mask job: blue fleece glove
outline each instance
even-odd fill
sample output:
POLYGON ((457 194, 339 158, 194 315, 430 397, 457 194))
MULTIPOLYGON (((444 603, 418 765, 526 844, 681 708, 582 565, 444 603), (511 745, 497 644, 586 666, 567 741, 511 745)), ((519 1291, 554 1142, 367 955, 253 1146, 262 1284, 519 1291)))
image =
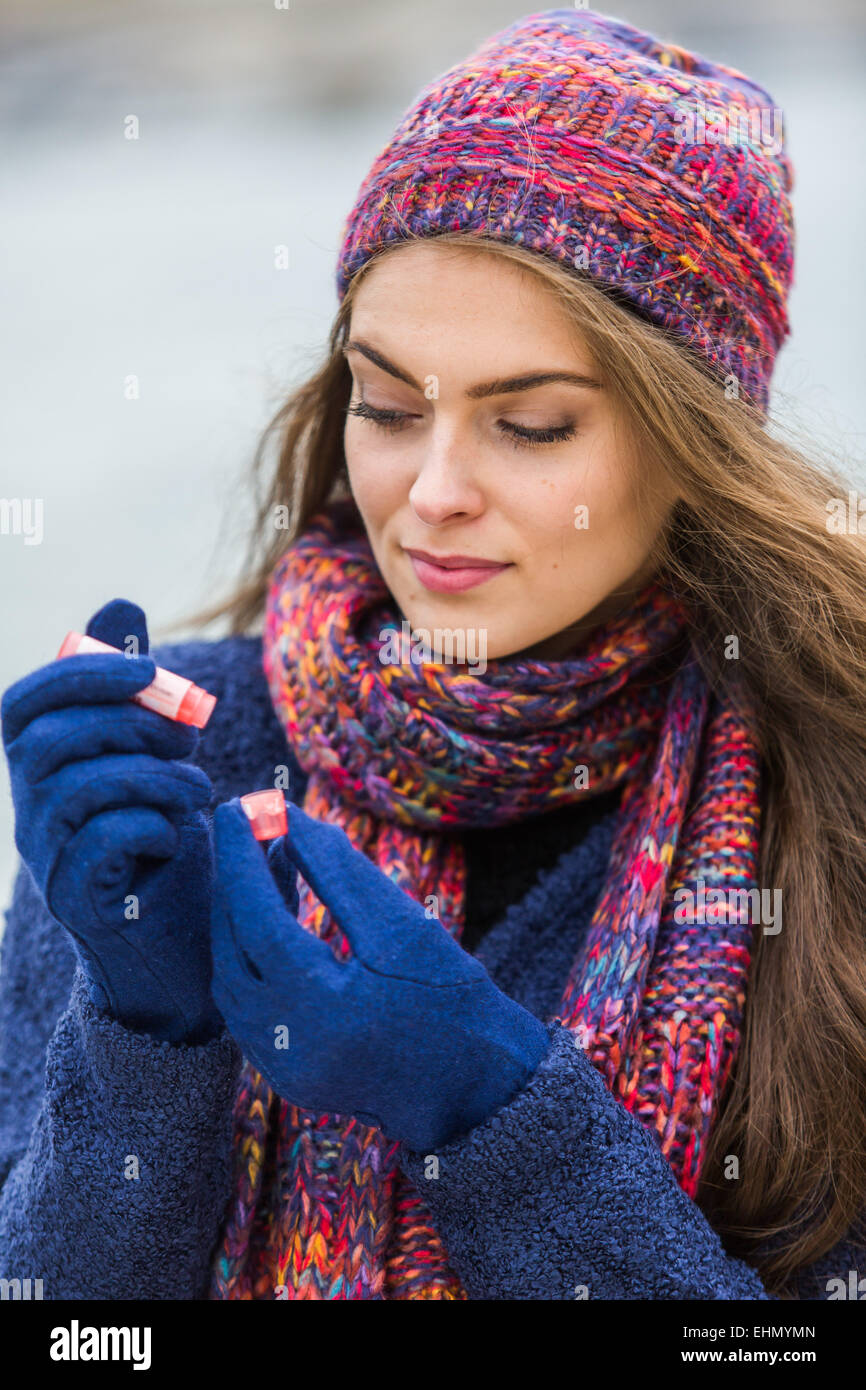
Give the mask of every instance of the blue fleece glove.
POLYGON ((415 1150, 427 1152, 477 1125, 521 1091, 551 1045, 548 1030, 539 1020, 496 988, 481 963, 464 951, 445 928, 353 845, 341 827, 311 818, 293 803, 287 803, 288 835, 273 842, 265 856, 236 797, 216 809, 214 816, 216 879, 212 913, 213 995, 239 1047, 281 1097, 307 1110, 355 1116, 415 1150), (300 926, 294 870, 298 869, 349 940, 354 956, 340 963, 328 945, 300 926))
POLYGON ((149 655, 145 615, 137 605, 116 598, 97 612, 87 625, 86 633, 125 650, 129 636, 138 638, 139 656, 104 653, 79 654, 52 661, 7 688, 0 705, 4 746, 10 768, 16 845, 52 914, 70 933, 94 1003, 128 1026, 169 1042, 201 1042, 221 1031, 223 1024, 210 996, 210 916, 214 869, 210 829, 202 809, 212 800, 212 784, 202 769, 179 762, 196 748, 200 732, 133 703, 128 697, 152 683, 157 665, 149 655))

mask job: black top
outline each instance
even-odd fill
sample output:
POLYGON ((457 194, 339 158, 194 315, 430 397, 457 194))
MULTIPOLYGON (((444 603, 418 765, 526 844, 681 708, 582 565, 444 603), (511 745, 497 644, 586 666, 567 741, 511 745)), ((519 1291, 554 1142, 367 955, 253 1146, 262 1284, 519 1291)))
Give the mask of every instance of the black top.
MULTIPOLYGON (((485 828, 462 829, 460 833, 467 859, 467 890, 465 924, 460 944, 471 953, 486 933, 501 917, 509 905, 520 902, 536 881, 540 872, 553 866, 561 855, 576 846, 599 819, 619 806, 625 788, 621 785, 608 792, 515 824, 485 828)), ((638 673, 630 683, 637 697, 646 689, 648 704, 667 694, 683 663, 694 658, 689 654, 689 632, 685 632, 648 669, 638 673)))
POLYGON ((598 819, 619 805, 623 790, 621 786, 599 795, 513 824, 461 829, 459 835, 465 851, 467 871, 465 924, 460 943, 468 952, 473 952, 485 934, 502 916, 509 905, 520 902, 536 881, 540 872, 553 866, 562 854, 574 848, 598 819))

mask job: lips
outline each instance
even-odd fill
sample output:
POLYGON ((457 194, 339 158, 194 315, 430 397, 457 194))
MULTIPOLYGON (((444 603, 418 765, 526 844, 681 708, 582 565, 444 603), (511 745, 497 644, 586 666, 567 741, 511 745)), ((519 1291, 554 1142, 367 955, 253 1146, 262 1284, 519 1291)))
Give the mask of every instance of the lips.
POLYGON ((423 550, 407 548, 407 552, 411 556, 446 569, 469 568, 502 568, 502 563, 486 559, 457 554, 439 557, 423 550))
POLYGON ((481 584, 511 567, 511 562, 505 564, 459 555, 450 555, 437 561, 426 552, 406 549, 417 577, 429 589, 439 592, 458 592, 481 584))

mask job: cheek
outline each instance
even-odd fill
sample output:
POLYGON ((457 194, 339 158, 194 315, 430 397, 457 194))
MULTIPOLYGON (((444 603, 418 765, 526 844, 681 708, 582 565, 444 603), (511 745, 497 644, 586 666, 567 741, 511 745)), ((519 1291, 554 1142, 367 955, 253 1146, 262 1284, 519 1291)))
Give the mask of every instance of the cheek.
POLYGON ((639 512, 632 486, 621 468, 599 457, 571 470, 562 478, 552 468, 540 469, 538 478, 520 494, 513 514, 516 531, 525 538, 527 556, 544 573, 553 593, 564 579, 569 586, 576 574, 588 578, 588 571, 600 578, 640 563, 653 535, 652 525, 639 512))
POLYGON ((399 495, 412 484, 401 477, 403 470, 396 454, 390 459, 387 441, 384 446, 371 440, 369 427, 351 421, 346 427, 344 434, 344 450, 351 491, 365 521, 384 522, 395 508, 399 495))
POLYGON ((634 530, 636 518, 634 501, 622 475, 608 464, 599 462, 579 465, 568 469, 539 466, 539 475, 514 492, 510 509, 517 529, 531 538, 531 549, 574 547, 585 550, 587 545, 608 544, 625 530, 634 530))

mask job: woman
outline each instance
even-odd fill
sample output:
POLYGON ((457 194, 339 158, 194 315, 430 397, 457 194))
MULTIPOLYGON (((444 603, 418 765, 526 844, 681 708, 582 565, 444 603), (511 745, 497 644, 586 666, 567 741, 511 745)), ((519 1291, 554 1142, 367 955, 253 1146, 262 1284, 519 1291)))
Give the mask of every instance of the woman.
POLYGON ((772 361, 786 334, 793 240, 788 156, 761 138, 700 141, 709 115, 775 110, 771 97, 745 77, 599 14, 561 9, 518 20, 424 90, 372 167, 347 222, 338 265, 339 308, 326 364, 276 415, 280 461, 260 506, 245 583, 199 620, 230 614, 233 635, 149 650, 143 610, 120 599, 105 605, 86 629, 127 654, 80 655, 45 665, 5 692, 2 713, 22 860, 3 942, 3 1275, 43 1272, 46 1296, 185 1298, 840 1298, 866 1274, 866 956, 860 915, 864 894, 864 543, 827 520, 849 486, 766 432, 772 361), (201 736, 129 701, 161 663, 219 697, 201 736), (268 785, 287 790, 288 832, 261 853, 237 797, 268 785))

